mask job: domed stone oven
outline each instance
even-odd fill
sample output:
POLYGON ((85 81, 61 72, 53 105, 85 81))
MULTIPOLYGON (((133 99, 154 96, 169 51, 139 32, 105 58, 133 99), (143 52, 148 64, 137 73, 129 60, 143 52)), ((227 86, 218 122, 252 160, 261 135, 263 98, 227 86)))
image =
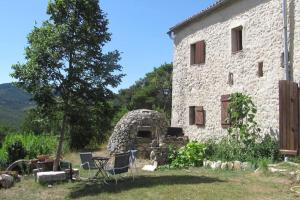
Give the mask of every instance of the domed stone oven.
POLYGON ((139 152, 139 157, 149 158, 149 156, 151 149, 150 147, 158 147, 164 140, 168 125, 167 121, 163 114, 156 111, 143 109, 131 111, 124 115, 115 127, 113 132, 109 140, 107 149, 111 153, 117 153, 126 151, 132 149, 137 149, 139 152))

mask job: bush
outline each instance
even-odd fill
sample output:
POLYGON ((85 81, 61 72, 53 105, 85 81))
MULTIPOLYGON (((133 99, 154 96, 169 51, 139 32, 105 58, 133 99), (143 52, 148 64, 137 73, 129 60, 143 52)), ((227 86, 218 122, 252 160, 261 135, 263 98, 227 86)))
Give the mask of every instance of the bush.
MULTIPOLYGON (((36 158, 37 155, 44 154, 52 154, 55 152, 57 144, 57 140, 56 136, 50 135, 41 135, 27 134, 23 134, 13 133, 15 134, 10 134, 5 137, 2 148, 0 150, 0 167, 3 168, 7 166, 10 163, 17 159, 24 158, 21 156, 21 152, 18 156, 17 153, 12 153, 22 146, 26 152, 26 154, 25 158, 28 159, 36 158), (18 143, 18 145, 15 144, 18 143), (15 147, 18 146, 17 148, 15 147)), ((67 147, 64 146, 64 151, 67 151, 67 147)), ((18 150, 20 153, 21 151, 18 150)))
POLYGON ((202 165, 205 154, 206 147, 205 144, 197 142, 198 141, 194 141, 190 142, 185 146, 181 148, 177 151, 173 151, 172 147, 169 155, 170 167, 173 168, 180 168, 192 166, 194 167, 202 165))
POLYGON ((0 169, 2 169, 6 167, 8 163, 8 155, 7 151, 5 151, 2 147, 0 150, 0 169))
POLYGON ((261 142, 253 143, 250 145, 245 145, 239 141, 235 140, 231 140, 225 139, 222 140, 218 143, 211 141, 207 143, 206 158, 210 160, 214 160, 231 161, 238 160, 244 162, 250 162, 254 164, 258 164, 260 160, 265 160, 276 161, 280 159, 279 149, 277 140, 268 135, 266 135, 261 142))
POLYGON ((24 159, 26 155, 27 154, 25 149, 20 141, 16 141, 7 148, 8 158, 9 163, 11 163, 15 161, 20 159, 24 159))

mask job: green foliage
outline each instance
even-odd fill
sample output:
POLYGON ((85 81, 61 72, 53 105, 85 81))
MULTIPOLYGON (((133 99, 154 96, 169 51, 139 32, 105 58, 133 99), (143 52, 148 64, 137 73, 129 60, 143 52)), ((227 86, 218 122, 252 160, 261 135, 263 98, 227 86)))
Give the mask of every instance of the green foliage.
POLYGON ((255 120, 255 115, 257 111, 256 107, 252 101, 251 97, 248 96, 241 93, 235 93, 230 96, 229 110, 229 114, 230 118, 231 126, 228 130, 228 137, 221 140, 220 142, 210 141, 207 144, 207 148, 206 155, 207 159, 213 160, 232 161, 237 160, 251 162, 257 164, 262 160, 268 160, 275 161, 280 159, 278 143, 276 139, 271 137, 270 135, 266 135, 265 137, 259 136, 260 129, 257 127, 257 123, 255 120))
POLYGON ((3 148, 0 148, 0 169, 4 169, 8 164, 8 155, 7 151, 3 148))
MULTIPOLYGON (((4 165, 7 164, 13 160, 14 159, 10 159, 10 154, 8 150, 12 147, 13 147, 16 142, 20 142, 24 148, 26 152, 26 158, 30 159, 34 158, 38 155, 43 154, 53 154, 56 148, 57 140, 58 139, 54 136, 48 135, 43 135, 25 134, 13 133, 15 134, 10 134, 6 136, 3 142, 2 148, 0 150, 0 164, 4 165)), ((67 145, 64 150, 67 151, 67 145)))
POLYGON ((203 164, 203 160, 205 157, 206 145, 202 143, 200 143, 196 141, 191 141, 193 142, 190 142, 185 146, 181 148, 176 152, 171 148, 169 152, 169 156, 170 166, 172 168, 180 168, 192 166, 195 167, 200 166, 203 164))
POLYGON ((167 119, 170 119, 171 115, 172 86, 172 71, 173 67, 172 64, 164 64, 157 68, 156 68, 151 72, 145 75, 145 77, 136 82, 136 83, 127 89, 120 90, 118 95, 116 96, 115 101, 118 105, 120 110, 126 108, 126 110, 143 109, 151 109, 161 111, 166 115, 167 119))
POLYGON ((267 135, 260 141, 247 146, 243 145, 240 141, 224 139, 217 143, 218 142, 211 141, 207 142, 206 158, 210 160, 233 161, 238 160, 244 162, 251 162, 256 165, 260 160, 267 159, 272 161, 276 161, 280 159, 279 149, 277 140, 268 135, 267 135))
POLYGON ((23 148, 23 144, 19 141, 16 141, 13 143, 9 146, 8 146, 7 150, 8 156, 8 161, 9 163, 13 163, 15 161, 20 159, 24 159, 27 153, 24 147, 23 148))
POLYGON ((53 114, 49 116, 45 116, 40 108, 34 108, 27 111, 22 124, 21 125, 21 132, 25 133, 32 132, 35 134, 39 134, 48 133, 56 134, 59 132, 60 128, 60 123, 62 116, 60 112, 53 113, 53 114))
POLYGON ((108 101, 112 98, 113 94, 110 89, 118 86, 123 75, 118 73, 122 68, 118 63, 120 59, 120 54, 117 50, 105 53, 103 50, 104 45, 111 40, 111 35, 108 31, 108 22, 106 16, 100 8, 98 0, 50 0, 48 6, 47 13, 50 18, 44 22, 40 27, 35 27, 28 36, 28 46, 25 50, 27 63, 23 64, 19 63, 12 66, 14 71, 12 76, 19 81, 15 84, 21 88, 32 94, 33 100, 36 102, 39 115, 32 124, 23 125, 35 132, 45 132, 44 128, 51 128, 51 132, 57 132, 57 123, 61 137, 58 147, 58 155, 64 139, 64 135, 69 134, 72 147, 79 148, 88 144, 90 139, 95 138, 99 141, 103 138, 102 134, 109 128, 112 117, 108 101), (51 124, 56 126, 45 127, 39 122, 51 124))
POLYGON ((118 112, 114 115, 112 122, 112 127, 116 127, 115 126, 123 116, 129 112, 129 110, 125 107, 121 107, 118 112))
POLYGON ((271 161, 267 159, 263 159, 259 161, 258 164, 259 169, 265 174, 268 174, 269 172, 268 168, 268 164, 272 163, 271 162, 271 161))
POLYGON ((261 129, 257 128, 257 123, 255 120, 255 115, 257 111, 256 107, 252 101, 251 97, 243 94, 241 93, 235 93, 231 95, 230 94, 229 102, 230 100, 228 112, 229 112, 231 126, 228 130, 228 133, 230 137, 230 139, 238 140, 239 141, 244 145, 248 146, 249 145, 253 145, 255 142, 260 131, 260 130, 261 129))
POLYGON ((0 124, 11 127, 15 129, 18 129, 23 119, 25 110, 29 109, 35 105, 30 101, 30 95, 24 91, 14 86, 13 84, 8 83, 6 84, 0 84, 0 124))
POLYGON ((0 125, 0 148, 1 146, 1 140, 4 136, 8 134, 16 131, 16 129, 10 126, 5 125, 1 124, 0 125))

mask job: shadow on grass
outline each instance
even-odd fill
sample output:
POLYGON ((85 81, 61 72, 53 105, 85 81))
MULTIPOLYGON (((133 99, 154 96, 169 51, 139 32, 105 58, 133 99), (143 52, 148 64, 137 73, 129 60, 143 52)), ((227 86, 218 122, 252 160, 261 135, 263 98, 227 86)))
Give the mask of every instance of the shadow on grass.
POLYGON ((194 176, 182 175, 180 176, 176 175, 171 176, 159 176, 155 177, 143 176, 136 177, 134 181, 128 177, 118 181, 117 186, 114 181, 110 182, 108 185, 95 182, 84 182, 80 183, 74 187, 73 187, 69 197, 74 199, 83 197, 88 196, 93 196, 98 195, 102 193, 116 193, 137 188, 148 188, 159 185, 163 185, 190 184, 204 184, 218 182, 225 182, 219 179, 203 176, 194 176))

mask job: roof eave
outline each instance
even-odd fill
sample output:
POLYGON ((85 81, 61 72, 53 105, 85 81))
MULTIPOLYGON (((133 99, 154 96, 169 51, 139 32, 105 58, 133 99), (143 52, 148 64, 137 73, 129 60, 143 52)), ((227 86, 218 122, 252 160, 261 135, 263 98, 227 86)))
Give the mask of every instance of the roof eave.
POLYGON ((200 18, 212 13, 214 11, 219 8, 223 6, 227 3, 233 0, 219 0, 207 8, 196 14, 192 16, 180 23, 170 28, 168 32, 166 33, 169 35, 171 35, 172 32, 175 32, 186 26, 191 23, 200 18))

